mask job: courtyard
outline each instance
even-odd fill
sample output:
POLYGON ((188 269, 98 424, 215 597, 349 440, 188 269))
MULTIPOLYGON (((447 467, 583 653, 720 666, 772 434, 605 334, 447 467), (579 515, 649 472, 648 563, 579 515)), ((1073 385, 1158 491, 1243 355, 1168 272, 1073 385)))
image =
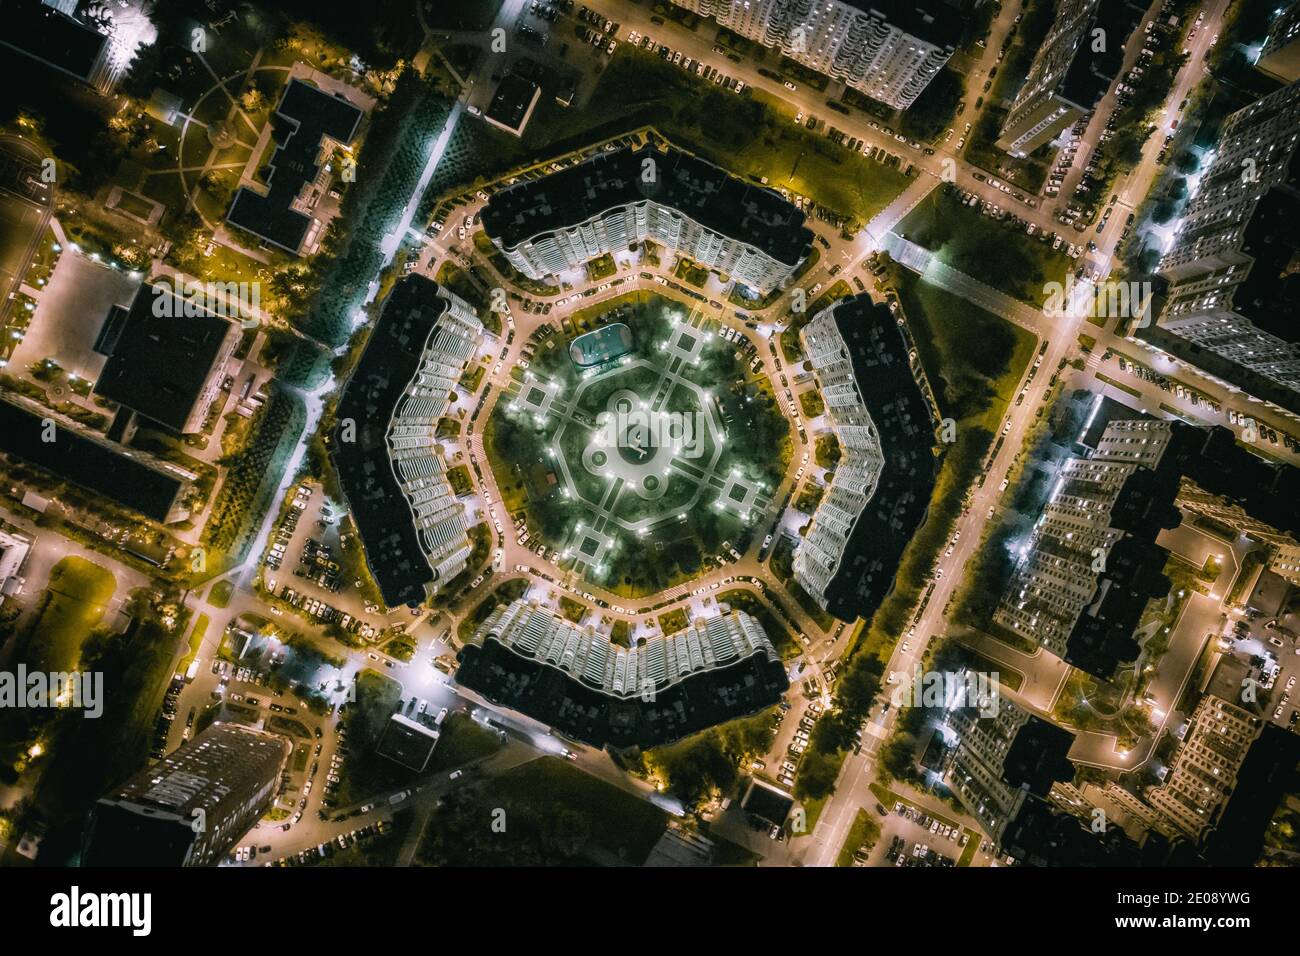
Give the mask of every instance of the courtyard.
POLYGON ((790 460, 789 426, 772 397, 770 385, 743 364, 712 322, 688 307, 651 294, 639 293, 607 302, 589 324, 618 347, 598 351, 596 364, 575 361, 588 344, 555 336, 543 339, 529 368, 517 370, 509 387, 499 396, 485 434, 485 444, 504 502, 517 522, 522 518, 561 564, 593 583, 627 596, 644 596, 687 581, 707 568, 729 561, 772 505, 772 494, 790 460))

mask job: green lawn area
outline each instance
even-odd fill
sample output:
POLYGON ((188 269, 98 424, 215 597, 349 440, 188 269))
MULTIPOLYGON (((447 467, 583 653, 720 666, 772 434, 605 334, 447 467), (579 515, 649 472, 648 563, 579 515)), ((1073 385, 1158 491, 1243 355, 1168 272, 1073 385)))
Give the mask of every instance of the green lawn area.
POLYGON ((1032 334, 924 280, 908 270, 899 269, 896 290, 921 360, 945 417, 954 417, 961 424, 981 424, 992 429, 999 424, 1007 404, 1014 398, 1020 377, 1032 358, 1037 344, 1032 334))
POLYGON ((229 579, 223 579, 212 586, 208 596, 208 603, 215 608, 223 609, 227 607, 234 590, 234 583, 229 579))
POLYGON ((111 573, 81 557, 69 556, 59 561, 51 570, 48 586, 31 629, 26 654, 26 662, 31 670, 59 672, 73 670, 78 667, 82 643, 100 622, 115 588, 115 579, 111 573))
POLYGON ((859 809, 837 858, 836 867, 852 867, 855 852, 865 844, 872 848, 880 838, 881 828, 877 816, 864 809, 859 809))
POLYGON ((1013 228, 964 205, 947 188, 934 190, 898 224, 894 232, 930 250, 945 264, 1035 307, 1041 307, 1047 299, 1046 282, 1061 282, 1072 269, 1069 257, 1026 234, 1023 228, 1013 228))
POLYGON ((559 757, 542 757, 494 777, 479 779, 447 796, 434 825, 427 828, 418 855, 421 862, 436 866, 561 865, 587 862, 641 865, 665 829, 668 814, 641 798, 581 771, 559 757))
POLYGON ((196 618, 190 633, 187 653, 178 664, 177 672, 182 674, 186 672, 198 653, 210 622, 207 615, 200 613, 196 618))
POLYGON ((426 771, 430 773, 453 769, 493 754, 502 747, 498 734, 481 726, 467 714, 455 713, 445 719, 440 729, 440 736, 426 771))
POLYGON ((674 143, 742 176, 767 179, 772 188, 784 187, 810 197, 841 214, 865 222, 901 192, 909 180, 899 172, 830 142, 825 136, 794 125, 792 114, 776 100, 751 90, 738 96, 665 63, 658 57, 623 43, 609 62, 589 102, 581 110, 561 107, 545 96, 522 139, 476 124, 455 138, 450 150, 454 159, 433 182, 436 194, 491 178, 512 168, 650 125, 674 143))

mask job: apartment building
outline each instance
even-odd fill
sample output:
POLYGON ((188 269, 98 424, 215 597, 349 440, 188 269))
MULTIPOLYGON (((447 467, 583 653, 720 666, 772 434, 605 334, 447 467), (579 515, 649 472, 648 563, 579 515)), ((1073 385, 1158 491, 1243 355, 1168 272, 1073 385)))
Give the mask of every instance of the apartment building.
POLYGON ((1213 157, 1178 227, 1172 246, 1162 259, 1156 272, 1168 282, 1167 301, 1155 328, 1142 330, 1139 334, 1233 389, 1244 391, 1292 414, 1300 414, 1300 333, 1293 318, 1300 304, 1300 243, 1294 225, 1300 215, 1300 84, 1293 83, 1233 114, 1225 123, 1213 157))
POLYGON ((675 149, 663 151, 648 147, 607 152, 542 178, 519 183, 495 193, 481 213, 485 232, 516 269, 535 280, 577 268, 603 254, 627 250, 634 243, 649 240, 764 294, 784 282, 811 251, 812 234, 801 211, 778 193, 743 181, 701 159, 675 149))
POLYGON ((629 647, 615 645, 610 634, 570 621, 548 608, 522 600, 495 609, 461 650, 457 681, 487 697, 556 727, 569 736, 600 746, 656 745, 773 705, 789 685, 780 658, 760 624, 744 612, 730 611, 708 619, 696 619, 680 632, 638 638, 629 647))
POLYGON ((1055 781, 1070 778, 1074 772, 1066 756, 1074 735, 1039 718, 1003 698, 998 704, 996 715, 982 715, 977 707, 955 707, 947 713, 943 731, 954 743, 945 773, 945 782, 994 843, 1000 841, 1006 827, 1020 812, 1028 797, 1045 798, 1055 781))
POLYGON ((412 275, 401 280, 389 295, 361 358, 340 399, 332 455, 371 568, 387 606, 421 602, 464 570, 471 553, 465 509, 450 488, 442 448, 436 436, 438 422, 448 407, 450 395, 478 345, 482 327, 469 304, 424 276, 412 275))
POLYGON ((1176 526, 1179 520, 1172 506, 1175 480, 1156 472, 1175 439, 1172 423, 1145 419, 1108 423, 1091 458, 1070 458, 1061 468, 1057 482, 1021 553, 1006 594, 994 613, 995 623, 1042 646, 1096 676, 1107 678, 1118 661, 1134 659, 1138 648, 1131 635, 1146 601, 1168 590, 1168 582, 1160 572, 1168 555, 1153 542, 1161 526, 1176 526))
POLYGON ((890 589, 901 552, 923 518, 935 480, 934 419, 894 311, 889 306, 873 304, 869 296, 860 294, 821 311, 800 331, 800 339, 826 405, 826 418, 842 452, 829 485, 793 558, 794 579, 828 612, 846 621, 870 615, 890 589))
POLYGON ((957 10, 939 0, 718 0, 673 0, 677 5, 709 18, 747 39, 776 50, 804 66, 827 75, 897 110, 911 106, 951 57, 961 36, 962 18, 957 10))
POLYGON ((1235 787, 1238 773, 1253 742, 1261 735, 1262 721, 1245 709, 1214 695, 1205 695, 1193 713, 1185 737, 1174 758, 1169 776, 1162 785, 1146 791, 1146 803, 1160 815, 1160 828, 1170 836, 1180 833, 1198 840, 1217 822, 1235 787))
POLYGON ((1287 6, 1279 9, 1272 23, 1264 45, 1255 64, 1256 68, 1267 75, 1283 83, 1294 83, 1300 79, 1300 2, 1293 2, 1287 6))
POLYGON ((1033 60, 1025 81, 1017 93, 996 145, 1013 156, 1027 156, 1084 117, 1089 116, 1109 90, 1123 63, 1125 42, 1142 17, 1142 8, 1131 6, 1129 0, 1059 0, 1055 20, 1033 60))
POLYGON ((218 721, 156 764, 146 768, 96 803, 85 837, 82 866, 204 866, 217 864, 266 812, 274 798, 291 749, 288 738, 248 727, 218 721))

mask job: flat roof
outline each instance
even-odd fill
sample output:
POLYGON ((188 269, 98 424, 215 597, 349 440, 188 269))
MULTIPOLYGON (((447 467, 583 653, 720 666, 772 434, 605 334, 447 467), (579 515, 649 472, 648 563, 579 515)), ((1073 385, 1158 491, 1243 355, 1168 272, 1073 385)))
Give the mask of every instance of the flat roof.
POLYGON ((920 39, 942 46, 954 46, 960 38, 964 27, 964 18, 949 0, 842 0, 846 5, 868 13, 877 13, 892 25, 920 39))
POLYGON ((114 306, 100 332, 94 350, 109 357, 93 388, 96 393, 176 431, 183 430, 233 327, 233 322, 207 312, 191 317, 184 312, 194 308, 170 290, 145 284, 140 287, 129 309, 114 306), (154 314, 154 306, 160 297, 171 297, 171 307, 161 316, 154 314))
POLYGON ((753 778, 742 801, 742 808, 747 812, 776 825, 783 825, 794 803, 791 795, 757 778, 753 778))
POLYGON ((861 294, 834 305, 834 322, 848 350, 858 390, 878 434, 884 463, 873 494, 854 524, 835 574, 825 589, 828 612, 845 621, 870 616, 892 589, 902 553, 927 512, 938 468, 935 447, 934 424, 928 404, 910 366, 907 344, 895 315, 888 305, 873 303, 869 295, 861 294))
POLYGON ((438 284, 420 275, 409 275, 396 284, 385 302, 356 368, 344 386, 338 407, 331 455, 371 568, 388 607, 423 601, 425 586, 435 578, 422 549, 407 499, 402 493, 392 466, 387 434, 394 410, 421 364, 424 349, 448 303, 437 295, 438 284), (355 441, 341 441, 339 427, 347 420, 355 423, 355 441))
POLYGON ((540 87, 536 82, 517 73, 511 73, 501 81, 485 114, 489 119, 515 132, 521 132, 532 106, 540 94, 540 87))
POLYGON ((812 237, 801 211, 777 192, 748 183, 699 158, 670 147, 665 153, 647 145, 639 150, 621 149, 597 155, 583 162, 535 180, 524 181, 495 193, 482 211, 482 221, 487 234, 512 249, 546 232, 580 224, 607 210, 627 204, 652 201, 677 210, 708 229, 754 246, 778 261, 793 266, 810 253, 812 237), (654 161, 655 174, 649 183, 643 178, 646 160, 654 161))
POLYGON ((63 479, 106 497, 123 506, 161 523, 166 521, 175 502, 187 483, 180 475, 173 475, 105 442, 90 438, 69 427, 57 427, 55 442, 43 441, 46 416, 23 405, 0 398, 0 450, 39 467, 63 479))
POLYGON ((1129 36, 1142 20, 1144 9, 1133 6, 1128 0, 1101 0, 1089 24, 1084 31, 1069 67, 1064 73, 1058 91, 1069 101, 1086 109, 1094 108, 1111 86, 1124 62, 1125 47, 1129 36), (1107 41, 1104 52, 1092 50, 1092 32, 1095 28, 1104 30, 1107 41))
POLYGON ((342 97, 328 93, 300 78, 290 82, 272 119, 272 131, 277 147, 268 165, 272 167, 266 195, 245 186, 239 189, 226 216, 227 221, 293 253, 297 253, 310 226, 312 217, 291 207, 305 185, 315 179, 319 171, 318 159, 323 138, 346 144, 352 141, 364 112, 342 97))
MULTIPOLYGON (((1300 324, 1295 320, 1300 311, 1300 239, 1296 227, 1300 219, 1300 199, 1291 187, 1273 187, 1258 201, 1244 232, 1242 251, 1254 259, 1246 278, 1233 292, 1232 308, 1261 330, 1288 343, 1300 343, 1300 324)), ((1289 167, 1290 177, 1293 181, 1300 166, 1300 148, 1293 152, 1289 167)))
POLYGON ((107 37, 77 20, 37 0, 19 0, 5 4, 4 14, 5 30, 0 43, 88 83, 93 82, 102 66, 107 37))
POLYGON ((395 713, 390 718, 376 749, 378 753, 416 772, 424 770, 433 753, 439 737, 439 732, 410 719, 399 713, 395 713))
POLYGON ((700 671, 656 692, 652 701, 615 697, 583 683, 563 670, 511 650, 494 638, 480 644, 466 644, 459 653, 458 684, 553 727, 565 736, 598 747, 659 746, 735 718, 746 716, 776 704, 789 686, 782 663, 759 651, 728 665, 700 671))

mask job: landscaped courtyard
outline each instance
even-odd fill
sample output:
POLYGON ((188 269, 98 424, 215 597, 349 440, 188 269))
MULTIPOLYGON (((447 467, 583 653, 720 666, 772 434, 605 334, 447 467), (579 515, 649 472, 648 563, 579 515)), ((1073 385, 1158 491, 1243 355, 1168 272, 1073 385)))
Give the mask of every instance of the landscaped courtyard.
POLYGON ((598 330, 570 340, 558 335, 543 339, 528 370, 519 372, 497 401, 485 432, 485 446, 506 507, 516 519, 522 513, 558 562, 613 592, 640 597, 690 579, 745 542, 767 508, 790 459, 789 428, 764 377, 754 375, 710 321, 688 307, 654 295, 639 293, 607 302, 591 325, 598 330))

